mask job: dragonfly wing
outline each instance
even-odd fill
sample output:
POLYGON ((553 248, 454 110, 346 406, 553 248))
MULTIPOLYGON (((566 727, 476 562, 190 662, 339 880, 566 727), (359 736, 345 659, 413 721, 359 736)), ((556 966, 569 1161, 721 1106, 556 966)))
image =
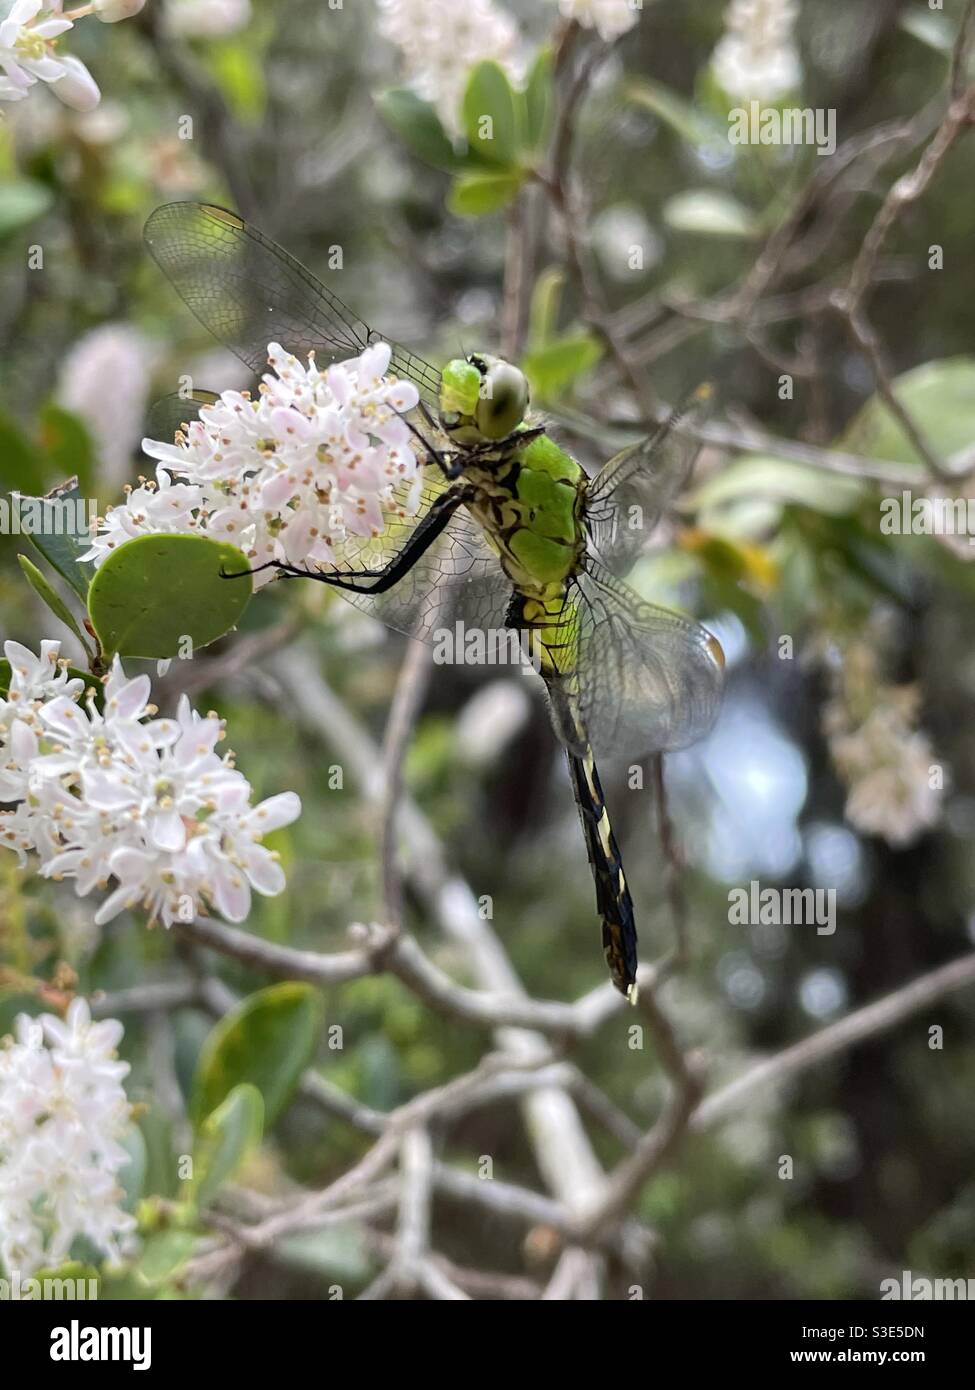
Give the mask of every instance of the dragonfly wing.
POLYGON ((693 620, 642 600, 635 592, 596 563, 576 578, 565 603, 568 611, 561 640, 566 641, 560 682, 597 754, 639 756, 686 746, 706 734, 717 715, 722 684, 723 660, 719 643, 705 628, 693 620))
MULTIPOLYGON (((352 313, 326 285, 281 247, 233 213, 218 206, 193 202, 177 202, 158 207, 147 220, 144 235, 149 252, 190 309, 212 334, 258 374, 266 369, 268 344, 274 340, 299 358, 314 350, 321 364, 359 355, 371 342, 383 338, 352 313)), ((422 358, 394 344, 391 368, 396 375, 414 382, 427 404, 437 409, 441 374, 422 358)))
POLYGON ((182 430, 196 418, 201 407, 215 403, 219 398, 217 393, 199 389, 185 395, 179 392, 171 393, 154 402, 149 410, 147 424, 149 437, 160 442, 172 443, 177 432, 182 430))
POLYGON ((686 405, 677 409, 654 435, 621 451, 605 465, 588 486, 586 516, 593 545, 600 558, 617 573, 625 573, 633 564, 665 510, 684 488, 701 446, 685 429, 699 425, 710 412, 713 393, 708 385, 697 388, 686 405))

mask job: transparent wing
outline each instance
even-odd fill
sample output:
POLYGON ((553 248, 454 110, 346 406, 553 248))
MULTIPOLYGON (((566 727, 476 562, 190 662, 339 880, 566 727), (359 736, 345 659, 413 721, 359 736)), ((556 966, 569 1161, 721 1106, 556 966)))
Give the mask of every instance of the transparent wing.
POLYGON ((653 436, 625 449, 610 460, 588 486, 586 514, 593 546, 602 561, 618 574, 626 573, 642 550, 665 509, 683 489, 701 447, 684 429, 700 425, 712 408, 713 392, 708 384, 698 388, 685 405, 677 409, 653 436))
POLYGON ((597 754, 636 756, 679 748, 695 741, 709 730, 717 714, 723 678, 723 657, 717 640, 695 621, 647 602, 594 561, 587 572, 580 574, 569 590, 558 635, 557 663, 561 672, 560 688, 578 715, 597 754))
POLYGON ((148 436, 161 442, 172 443, 177 432, 183 430, 197 415, 201 406, 210 405, 219 399, 217 393, 200 389, 185 395, 178 392, 167 395, 154 402, 149 410, 147 421, 148 436))
MULTIPOLYGON (((276 341, 300 358, 313 350, 321 363, 359 355, 370 342, 383 338, 353 314, 331 290, 289 253, 233 213, 218 206, 193 202, 176 202, 156 208, 147 221, 143 235, 150 253, 192 312, 212 334, 258 374, 266 370, 268 342, 276 341)), ((427 404, 437 407, 441 374, 422 358, 393 343, 392 371, 414 382, 427 404)))

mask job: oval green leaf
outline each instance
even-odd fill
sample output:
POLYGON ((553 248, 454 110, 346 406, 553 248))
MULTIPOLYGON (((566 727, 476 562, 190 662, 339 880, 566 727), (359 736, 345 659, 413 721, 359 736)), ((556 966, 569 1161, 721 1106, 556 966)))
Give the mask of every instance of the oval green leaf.
POLYGON ((486 61, 477 65, 471 72, 463 98, 463 116, 464 130, 472 155, 491 164, 509 168, 516 161, 518 141, 516 96, 503 69, 495 61, 486 61))
MULTIPOLYGON (((963 473, 970 465, 970 453, 975 433, 975 356, 959 357, 929 361, 898 376, 892 383, 895 396, 908 411, 932 450, 950 468, 955 465, 963 473)), ((874 395, 864 405, 838 441, 837 448, 899 463, 924 465, 912 443, 879 395, 874 395)))
POLYGON ((234 1088, 247 1081, 257 1088, 263 1098, 266 1125, 269 1130, 289 1100, 311 1056, 322 1020, 321 996, 307 983, 285 982, 254 993, 242 1001, 216 1024, 202 1048, 194 1084, 192 1112, 196 1126, 222 1103, 234 1088))
POLYGON ((90 619, 106 654, 162 659, 186 654, 189 643, 193 650, 209 645, 237 625, 253 592, 249 575, 234 579, 224 579, 222 574, 248 571, 249 562, 237 547, 196 535, 150 535, 127 541, 110 556, 96 573, 88 594, 90 619))
POLYGON ((691 189, 675 195, 665 202, 662 211, 663 220, 675 230, 711 236, 749 238, 758 235, 758 223, 750 211, 730 195, 706 189, 691 189))
POLYGON ((550 49, 544 48, 540 52, 530 71, 524 95, 525 129, 525 145, 531 151, 541 151, 544 147, 550 130, 554 106, 553 57, 550 49))
POLYGON ((223 1184, 231 1178, 245 1159, 261 1142, 264 1122, 264 1103, 260 1092, 251 1083, 243 1083, 234 1087, 219 1106, 204 1118, 198 1129, 193 1156, 193 1171, 196 1201, 201 1205, 208 1204, 223 1184))
POLYGON ((504 173, 464 174, 455 181, 447 200, 449 210, 457 216, 478 216, 493 212, 507 205, 517 194, 522 182, 521 173, 504 173))
POLYGON ((83 601, 87 602, 90 581, 94 571, 92 565, 79 559, 91 546, 90 530, 91 510, 88 499, 83 497, 76 478, 70 478, 43 496, 21 499, 21 526, 30 543, 67 582, 83 601))
POLYGON ((461 162, 448 137, 433 106, 408 89, 391 89, 379 95, 376 99, 378 110, 387 124, 417 157, 436 168, 448 171, 458 168, 461 162))
POLYGON ((34 591, 54 615, 69 629, 79 642, 90 660, 92 656, 92 651, 74 616, 47 578, 27 556, 18 553, 17 559, 24 576, 34 591))

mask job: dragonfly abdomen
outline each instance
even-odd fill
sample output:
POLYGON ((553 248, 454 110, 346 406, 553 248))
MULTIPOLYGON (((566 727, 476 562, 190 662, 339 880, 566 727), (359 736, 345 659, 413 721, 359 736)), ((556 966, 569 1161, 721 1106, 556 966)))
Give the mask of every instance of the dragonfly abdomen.
MULTIPOLYGON (((637 937, 633 904, 625 878, 621 856, 608 814, 599 776, 591 747, 586 743, 582 750, 566 745, 566 755, 596 890, 597 909, 601 917, 603 948, 613 983, 619 991, 635 1002, 637 955, 637 937)), ((558 698, 553 690, 553 700, 558 698)))

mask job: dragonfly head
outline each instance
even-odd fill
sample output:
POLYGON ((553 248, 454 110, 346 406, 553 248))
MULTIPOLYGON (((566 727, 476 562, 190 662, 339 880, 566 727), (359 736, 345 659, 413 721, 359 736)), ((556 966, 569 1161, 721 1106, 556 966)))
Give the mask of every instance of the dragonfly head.
POLYGON ((466 358, 452 360, 444 369, 441 388, 441 423, 456 443, 467 446, 505 439, 523 422, 529 406, 529 389, 527 379, 519 368, 499 357, 483 354, 471 354, 466 358))

